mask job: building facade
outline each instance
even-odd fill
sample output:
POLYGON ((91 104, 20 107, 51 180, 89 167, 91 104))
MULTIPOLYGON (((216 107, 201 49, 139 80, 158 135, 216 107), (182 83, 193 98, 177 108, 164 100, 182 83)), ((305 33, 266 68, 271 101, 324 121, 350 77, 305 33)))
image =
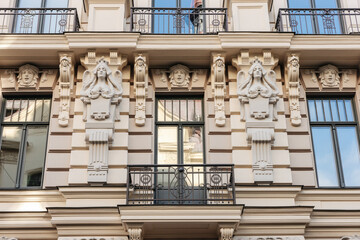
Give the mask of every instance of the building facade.
POLYGON ((75 240, 205 239, 212 240, 360 240, 360 169, 359 132, 360 0, 101 0, 1 0, 0 5, 0 72, 1 98, 0 207, 0 240, 44 239, 75 240))

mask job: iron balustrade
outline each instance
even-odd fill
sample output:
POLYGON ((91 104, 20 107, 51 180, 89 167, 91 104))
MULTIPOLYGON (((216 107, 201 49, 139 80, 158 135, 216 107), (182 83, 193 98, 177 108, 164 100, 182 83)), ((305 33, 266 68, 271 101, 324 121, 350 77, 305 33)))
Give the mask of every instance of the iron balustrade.
POLYGON ((77 12, 75 8, 0 8, 0 33, 25 34, 61 34, 68 31, 78 31, 80 27, 77 12))
POLYGON ((128 165, 127 192, 127 205, 134 205, 209 205, 207 204, 224 205, 235 204, 234 170, 232 165, 210 165, 206 164, 198 165, 128 165))
POLYGON ((227 31, 227 8, 131 8, 131 31, 152 34, 215 34, 219 32, 227 31))
POLYGON ((279 12, 277 20, 276 27, 277 31, 282 32, 293 32, 297 34, 360 34, 360 9, 350 9, 340 8, 338 9, 279 9, 279 12))

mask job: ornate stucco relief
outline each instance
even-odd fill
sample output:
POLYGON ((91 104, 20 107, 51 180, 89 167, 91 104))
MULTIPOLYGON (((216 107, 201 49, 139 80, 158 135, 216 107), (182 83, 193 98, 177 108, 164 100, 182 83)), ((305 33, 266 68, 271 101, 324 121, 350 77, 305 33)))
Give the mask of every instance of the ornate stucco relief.
POLYGON ((142 240, 142 229, 140 228, 130 228, 128 229, 129 235, 129 240, 142 240))
POLYGON ((168 89, 169 91, 178 90, 190 90, 194 88, 205 88, 205 80, 207 71, 203 69, 191 69, 184 65, 180 64, 176 64, 168 69, 155 69, 151 70, 154 86, 155 88, 162 89, 168 89))
POLYGON ((109 146, 113 139, 114 125, 116 120, 119 120, 119 112, 118 108, 122 98, 122 75, 121 71, 127 62, 121 56, 117 56, 117 52, 111 52, 108 57, 103 57, 97 58, 94 52, 90 51, 87 56, 81 59, 81 63, 86 69, 83 75, 83 82, 81 92, 80 90, 81 99, 84 105, 83 118, 85 122, 86 136, 86 140, 89 146, 88 182, 98 184, 107 182, 108 164, 108 156, 109 146))
POLYGON ((69 122, 71 96, 71 94, 73 86, 74 76, 74 66, 72 63, 72 59, 71 54, 67 54, 63 53, 65 54, 60 54, 60 63, 59 67, 60 71, 59 82, 59 90, 60 102, 59 111, 58 122, 61 127, 67 127, 69 122))
POLYGON ((341 238, 341 240, 360 240, 360 236, 359 235, 355 235, 353 236, 346 236, 341 238))
POLYGON ((288 57, 287 68, 288 75, 287 78, 287 85, 289 101, 290 113, 290 120, 292 125, 295 126, 300 126, 301 124, 300 103, 299 104, 300 93, 299 86, 300 88, 299 77, 299 70, 300 66, 299 61, 299 56, 295 54, 292 54, 292 55, 288 57))
POLYGON ((220 228, 220 239, 223 240, 231 240, 233 239, 234 229, 235 228, 220 228))
POLYGON ((140 54, 135 57, 134 72, 134 89, 136 102, 135 105, 135 124, 138 126, 143 126, 145 125, 146 117, 146 101, 148 86, 148 67, 146 61, 146 57, 140 54))
POLYGON ((248 143, 252 148, 254 182, 264 182, 269 183, 273 181, 273 166, 271 156, 271 147, 274 142, 274 121, 277 121, 277 103, 279 99, 279 90, 276 84, 276 75, 273 69, 277 66, 278 60, 272 56, 271 52, 264 50, 262 60, 255 56, 250 58, 249 52, 244 50, 237 58, 233 59, 233 65, 238 69, 237 80, 237 92, 240 104, 240 108, 241 120, 246 122, 245 126, 246 128, 248 143))
POLYGON ((238 236, 233 238, 235 239, 233 240, 303 240, 306 239, 302 236, 240 236, 242 237, 238 236))
POLYGON ((10 69, 0 70, 2 88, 6 91, 7 90, 14 91, 18 91, 19 89, 24 90, 52 90, 54 87, 55 79, 58 72, 54 69, 45 69, 41 70, 37 67, 30 64, 26 64, 21 66, 17 69, 10 69))
POLYGON ((225 67, 225 57, 220 54, 215 54, 213 55, 212 64, 212 79, 211 77, 212 90, 214 97, 215 117, 215 121, 217 126, 221 127, 225 126, 226 117, 225 116, 225 94, 226 90, 225 67))
POLYGON ((312 89, 318 91, 337 91, 347 89, 356 89, 356 69, 340 69, 336 66, 331 64, 327 64, 316 69, 302 69, 300 70, 303 82, 306 89, 310 90, 312 89))

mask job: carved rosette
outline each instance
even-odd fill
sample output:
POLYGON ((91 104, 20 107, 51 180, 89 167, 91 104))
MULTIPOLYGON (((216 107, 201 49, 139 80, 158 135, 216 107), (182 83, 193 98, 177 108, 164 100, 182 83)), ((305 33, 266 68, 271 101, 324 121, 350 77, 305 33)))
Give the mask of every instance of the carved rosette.
POLYGON ((128 230, 129 236, 129 240, 142 240, 142 229, 140 228, 129 228, 128 230))
POLYGON ((213 55, 212 74, 212 90, 214 97, 215 115, 215 119, 216 125, 220 127, 225 126, 226 117, 225 114, 225 100, 224 102, 225 96, 226 87, 225 70, 225 58, 219 54, 218 54, 214 56, 213 55))
POLYGON ((148 68, 146 62, 146 58, 140 54, 139 55, 135 57, 134 72, 134 89, 136 101, 135 106, 135 122, 137 126, 143 126, 145 125, 146 117, 146 101, 148 85, 148 68))
POLYGON ((66 54, 61 54, 60 57, 60 63, 59 67, 60 71, 59 84, 60 102, 59 111, 58 122, 61 127, 67 127, 69 122, 70 108, 71 97, 72 85, 74 71, 74 67, 72 63, 71 57, 66 54))
POLYGON ((273 166, 271 156, 271 147, 274 142, 274 134, 275 122, 277 119, 277 103, 279 99, 279 91, 276 84, 276 75, 273 70, 278 63, 278 59, 274 58, 270 51, 264 51, 263 56, 263 63, 255 56, 252 61, 248 51, 242 51, 237 59, 233 59, 233 64, 238 68, 237 81, 237 91, 240 104, 240 108, 241 120, 246 122, 245 126, 247 134, 248 145, 251 146, 253 162, 253 174, 255 182, 266 183, 271 183, 273 180, 273 166), (248 74, 244 71, 248 69, 248 74))
POLYGON ((108 156, 109 146, 113 139, 114 126, 115 121, 119 119, 119 105, 122 98, 122 75, 121 70, 126 65, 127 61, 117 56, 117 52, 110 52, 108 57, 102 57, 97 60, 95 52, 90 51, 87 57, 81 59, 82 65, 87 69, 83 75, 83 84, 80 92, 84 107, 83 120, 87 122, 85 123, 86 135, 86 140, 89 145, 88 181, 88 182, 98 184, 107 182, 108 166, 108 156))
POLYGON ((300 104, 299 101, 300 95, 299 86, 300 88, 299 79, 299 69, 300 67, 299 62, 299 58, 297 55, 293 54, 288 58, 288 65, 287 63, 288 73, 288 92, 289 96, 290 116, 290 120, 292 125, 295 126, 300 126, 301 124, 300 104))

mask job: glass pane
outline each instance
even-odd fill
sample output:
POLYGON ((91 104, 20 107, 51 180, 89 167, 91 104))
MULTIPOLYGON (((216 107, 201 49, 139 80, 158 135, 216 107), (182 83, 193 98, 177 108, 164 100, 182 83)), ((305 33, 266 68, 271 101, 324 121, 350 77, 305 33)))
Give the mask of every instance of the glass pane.
POLYGON ((330 104, 329 100, 323 100, 324 111, 325 115, 325 121, 332 121, 330 106, 330 104))
POLYGON ((5 109, 4 122, 10 122, 11 120, 12 111, 13 107, 13 101, 11 100, 6 100, 5 109))
POLYGON ((26 117, 28 104, 28 100, 27 99, 25 100, 21 100, 21 109, 19 119, 20 122, 24 122, 26 121, 26 117))
POLYGON ((310 121, 314 122, 317 121, 316 113, 315 102, 314 100, 308 100, 308 104, 310 117, 310 121))
POLYGON ((344 121, 348 120, 346 118, 345 108, 344 101, 342 100, 337 100, 338 110, 339 108, 340 121, 344 121))
POLYGON ((310 0, 288 0, 289 8, 311 8, 311 5, 310 0))
POLYGON ((188 100, 188 121, 195 121, 195 101, 193 100, 188 100))
POLYGON ((68 0, 46 0, 45 7, 48 8, 67 8, 68 6, 68 0))
POLYGON ((35 117, 34 121, 36 122, 40 122, 42 121, 43 107, 43 100, 39 99, 41 100, 37 99, 39 100, 36 100, 35 111, 35 117))
POLYGON ((178 137, 177 135, 178 131, 177 127, 167 126, 159 126, 157 135, 158 133, 157 160, 158 164, 177 164, 178 162, 178 137))
POLYGON ((16 179, 18 164, 18 158, 20 147, 21 137, 22 131, 21 127, 17 126, 13 126, 9 127, 3 127, 1 146, 0 159, 0 188, 14 188, 16 184, 16 179))
POLYGON ((322 102, 321 100, 316 100, 316 108, 318 121, 324 121, 324 113, 323 109, 322 102))
MULTIPOLYGON (((337 4, 337 0, 315 0, 315 7, 318 8, 338 8, 337 4)), ((297 1, 301 2, 304 0, 298 1, 300 0, 294 0, 297 1)))
POLYGON ((164 121, 165 117, 164 113, 165 107, 165 102, 164 100, 160 100, 158 101, 157 112, 157 117, 158 117, 157 121, 164 121))
POLYGON ((180 100, 180 107, 181 121, 187 121, 187 101, 185 100, 180 100))
POLYGON ((163 8, 161 7, 176 8, 177 6, 177 0, 155 0, 154 3, 154 7, 163 8))
POLYGON ((190 8, 194 6, 194 0, 181 0, 181 4, 180 2, 181 8, 190 8))
POLYGON ((166 100, 165 107, 166 105, 166 117, 165 121, 172 121, 172 100, 166 100))
POLYGON ((25 8, 25 10, 20 10, 16 11, 17 16, 16 16, 14 20, 15 22, 15 27, 14 32, 17 33, 37 33, 40 23, 40 17, 39 19, 40 11, 38 10, 26 10, 29 8, 41 8, 41 0, 19 0, 18 4, 18 8, 25 8))
POLYGON ((24 161, 22 169, 21 182, 21 187, 28 187, 41 186, 42 173, 45 157, 46 150, 47 132, 47 126, 29 126, 27 130, 27 138, 25 142, 25 152, 24 161))
POLYGON ((195 100, 195 121, 203 121, 202 112, 202 100, 195 100))
POLYGON ((179 100, 173 100, 173 121, 180 121, 179 111, 180 109, 179 100))
POLYGON ((360 187, 360 163, 359 144, 355 126, 342 126, 336 128, 338 139, 339 148, 344 177, 345 182, 345 186, 350 187, 360 187))
POLYGON ((203 164, 203 128, 199 126, 200 127, 184 127, 183 130, 183 148, 184 164, 203 164))
POLYGON ((339 116, 337 104, 336 100, 330 100, 330 101, 331 106, 332 114, 333 121, 339 121, 339 116))
POLYGON ((354 121, 354 117, 353 112, 352 104, 351 100, 345 100, 345 105, 347 117, 348 122, 349 121, 354 121))
POLYGON ((27 121, 29 122, 34 121, 35 111, 35 100, 29 100, 29 102, 27 112, 27 121))
POLYGON ((13 111, 11 119, 12 122, 18 122, 19 120, 19 116, 20 110, 21 100, 14 100, 13 103, 13 111))
POLYGON ((312 127, 312 135, 314 150, 315 159, 317 170, 318 182, 320 187, 335 187, 339 186, 337 171, 335 156, 335 153, 333 145, 333 140, 331 131, 331 127, 312 127))
POLYGON ((50 106, 51 100, 44 100, 44 108, 42 120, 45 122, 48 122, 50 117, 50 106))

